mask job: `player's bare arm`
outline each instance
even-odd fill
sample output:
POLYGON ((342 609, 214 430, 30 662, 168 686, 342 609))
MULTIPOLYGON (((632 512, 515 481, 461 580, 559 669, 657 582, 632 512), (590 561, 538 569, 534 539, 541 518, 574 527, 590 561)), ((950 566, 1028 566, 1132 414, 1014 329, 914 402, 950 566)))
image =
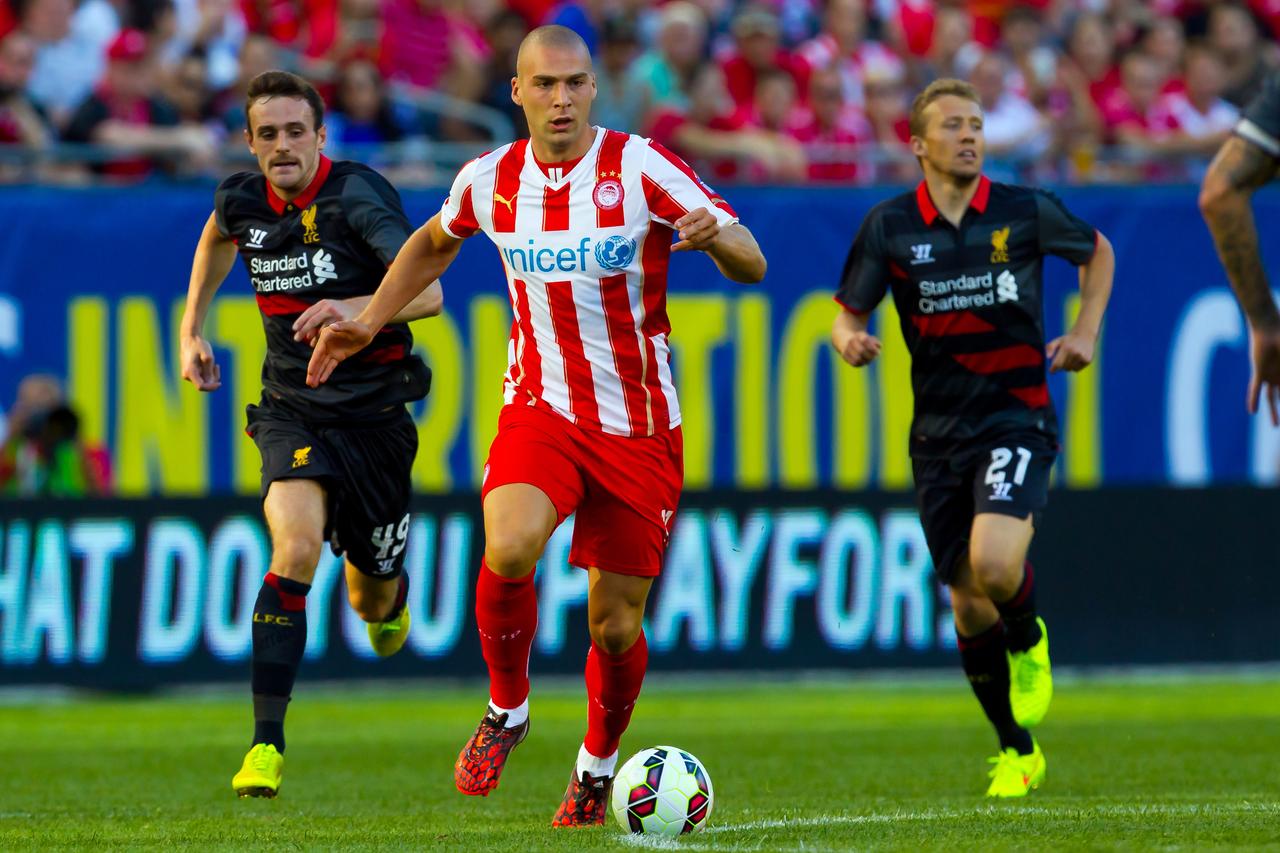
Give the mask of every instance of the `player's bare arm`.
POLYGON ((1223 146, 1211 164, 1204 179, 1199 199, 1200 208, 1211 232, 1222 263, 1251 326, 1259 330, 1280 327, 1280 316, 1270 292, 1260 256, 1258 235, 1251 205, 1251 195, 1258 188, 1276 177, 1279 163, 1261 148, 1239 137, 1232 136, 1223 146))
POLYGON ((1089 262, 1079 267, 1081 303, 1077 319, 1069 331, 1047 344, 1046 354, 1050 361, 1050 372, 1082 370, 1092 363, 1104 313, 1111 293, 1115 267, 1114 249, 1107 238, 1099 231, 1096 250, 1089 262))
POLYGON ((181 376, 202 391, 213 391, 220 387, 220 367, 215 361, 211 346, 203 336, 203 326, 210 305, 218 289, 228 274, 238 254, 234 241, 220 233, 215 215, 211 214, 206 222, 194 254, 186 305, 180 326, 181 376))
POLYGON ((1200 208, 1212 235, 1222 264, 1249 323, 1252 373, 1247 394, 1248 411, 1255 414, 1264 386, 1273 423, 1280 424, 1280 315, 1270 291, 1262 261, 1257 230, 1251 205, 1251 193, 1277 175, 1280 163, 1257 145, 1238 137, 1232 137, 1224 144, 1206 173, 1199 198, 1200 208))
POLYGON ((835 349, 848 364, 855 367, 862 367, 872 362, 881 352, 881 343, 878 338, 868 332, 869 315, 856 313, 843 308, 835 318, 832 333, 832 343, 835 349))
POLYGON ((689 251, 703 251, 711 257, 723 275, 733 281, 741 283, 758 283, 765 275, 767 263, 754 237, 746 227, 737 222, 722 228, 712 213, 705 208, 699 208, 688 213, 674 223, 680 240, 672 246, 672 252, 689 251))
POLYGON ((334 323, 322 329, 308 365, 307 385, 316 387, 326 381, 340 362, 364 348, 378 331, 395 317, 416 297, 439 280, 458 253, 463 240, 445 233, 438 214, 413 233, 400 250, 375 293, 363 310, 355 318, 334 323))
MULTIPOLYGON (((293 326, 295 332, 294 340, 315 342, 321 329, 337 322, 355 319, 371 300, 372 295, 366 295, 337 300, 325 299, 314 304, 301 314, 293 326)), ((391 323, 404 323, 439 315, 443 307, 443 291, 440 281, 435 281, 413 299, 391 319, 391 323)))

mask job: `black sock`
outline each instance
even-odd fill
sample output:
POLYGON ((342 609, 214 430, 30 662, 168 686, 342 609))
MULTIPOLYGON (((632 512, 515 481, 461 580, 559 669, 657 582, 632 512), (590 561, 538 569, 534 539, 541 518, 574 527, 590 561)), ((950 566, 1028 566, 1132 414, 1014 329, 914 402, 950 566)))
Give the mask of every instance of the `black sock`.
POLYGON ((1010 651, 1022 653, 1037 643, 1041 637, 1041 631, 1036 619, 1034 575, 1031 563, 1024 563, 1024 577, 1018 591, 1005 603, 995 602, 1005 627, 1007 645, 1010 651))
POLYGON ((270 743, 283 754, 285 746, 283 723, 286 709, 306 644, 306 630, 305 597, 311 586, 267 572, 255 603, 252 630, 252 691, 254 698, 255 727, 253 744, 270 743))
POLYGON ((1033 750, 1031 733, 1015 724, 1009 697, 1010 681, 1003 625, 999 621, 989 629, 973 637, 957 636, 963 668, 973 690, 987 717, 996 730, 1002 751, 1012 746, 1020 754, 1030 754, 1033 750))
POLYGON ((399 578, 399 584, 396 597, 388 614, 380 621, 385 622, 390 622, 397 618, 403 610, 407 601, 407 597, 409 586, 409 580, 407 574, 402 572, 399 578))

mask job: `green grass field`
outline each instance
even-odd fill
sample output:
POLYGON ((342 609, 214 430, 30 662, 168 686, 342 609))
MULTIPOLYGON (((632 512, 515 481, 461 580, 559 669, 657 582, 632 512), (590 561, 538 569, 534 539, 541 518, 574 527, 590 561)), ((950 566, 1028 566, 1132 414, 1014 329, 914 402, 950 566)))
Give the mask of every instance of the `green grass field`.
POLYGON ((483 688, 308 687, 304 681, 290 711, 288 761, 280 799, 238 801, 228 785, 247 747, 250 706, 239 694, 21 704, 0 707, 0 848, 157 846, 208 849, 419 849, 501 851, 666 848, 697 850, 1020 849, 1280 848, 1280 681, 1218 677, 1128 683, 1086 680, 1062 683, 1049 718, 1038 734, 1049 761, 1046 785, 1023 802, 989 803, 982 798, 993 740, 959 673, 947 681, 650 681, 623 747, 624 756, 644 746, 670 742, 696 753, 708 767, 717 794, 710 828, 700 835, 662 844, 633 840, 615 827, 555 832, 548 828, 581 738, 585 709, 580 688, 535 686, 532 733, 514 755, 499 790, 486 799, 461 797, 452 786, 452 761, 482 710, 483 688))

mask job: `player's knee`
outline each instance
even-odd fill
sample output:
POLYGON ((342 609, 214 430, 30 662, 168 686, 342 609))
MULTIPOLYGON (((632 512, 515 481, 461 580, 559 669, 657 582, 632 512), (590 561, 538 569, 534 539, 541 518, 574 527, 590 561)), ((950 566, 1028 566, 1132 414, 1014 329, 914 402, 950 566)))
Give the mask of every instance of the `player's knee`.
POLYGON ((593 643, 599 648, 609 654, 621 654, 631 647, 639 636, 642 626, 642 614, 627 608, 622 608, 591 619, 589 628, 593 643))
POLYGON ((271 562, 271 571, 281 576, 304 582, 310 582, 320 558, 323 543, 319 537, 293 536, 282 539, 274 545, 271 562))
POLYGON ((1015 554, 1003 549, 983 547, 976 543, 971 547, 970 562, 974 577, 978 585, 988 596, 1002 601, 1005 593, 1011 594, 1016 593, 1024 561, 1021 554, 1015 554))
POLYGON ((486 535, 485 561, 488 568, 504 578, 519 578, 532 571, 545 544, 540 530, 532 529, 521 529, 516 526, 503 529, 490 531, 486 535))

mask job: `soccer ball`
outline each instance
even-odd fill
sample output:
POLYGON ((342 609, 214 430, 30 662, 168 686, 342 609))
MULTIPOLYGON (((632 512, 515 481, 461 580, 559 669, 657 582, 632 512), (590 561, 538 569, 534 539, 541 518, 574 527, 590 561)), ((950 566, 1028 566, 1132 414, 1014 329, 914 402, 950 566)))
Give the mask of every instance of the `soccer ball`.
POLYGON ((611 798, 612 811, 623 830, 636 834, 648 834, 672 837, 701 830, 706 824, 711 814, 714 796, 709 776, 699 760, 686 751, 670 746, 659 746, 643 750, 631 757, 619 770, 613 784, 611 798))

